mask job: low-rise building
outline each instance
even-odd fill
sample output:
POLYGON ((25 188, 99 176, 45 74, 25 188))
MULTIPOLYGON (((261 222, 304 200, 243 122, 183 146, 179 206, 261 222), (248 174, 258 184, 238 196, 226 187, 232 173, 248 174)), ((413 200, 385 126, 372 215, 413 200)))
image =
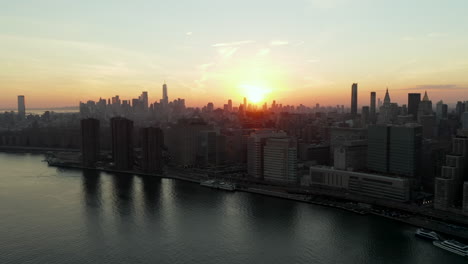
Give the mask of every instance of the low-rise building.
POLYGON ((338 170, 329 167, 319 166, 310 167, 309 181, 302 181, 307 182, 312 186, 319 186, 337 189, 343 189, 353 193, 379 198, 402 202, 406 202, 410 200, 410 180, 406 178, 394 177, 358 172, 338 170))

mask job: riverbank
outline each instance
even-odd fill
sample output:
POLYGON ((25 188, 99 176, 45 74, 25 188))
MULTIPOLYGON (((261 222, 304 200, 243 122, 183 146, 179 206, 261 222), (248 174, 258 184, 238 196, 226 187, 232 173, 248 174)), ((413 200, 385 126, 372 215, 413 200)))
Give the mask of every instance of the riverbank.
MULTIPOLYGON (((355 213, 361 215, 371 214, 418 227, 421 227, 454 237, 460 238, 468 240, 468 229, 445 223, 430 216, 418 214, 413 210, 403 210, 399 208, 382 206, 382 204, 372 203, 373 200, 352 199, 354 197, 348 195, 336 198, 331 195, 328 196, 318 191, 314 193, 313 190, 308 190, 306 194, 298 194, 290 193, 286 190, 280 190, 276 187, 259 185, 258 183, 250 184, 244 181, 239 181, 234 178, 223 178, 237 184, 236 190, 250 193, 263 195, 317 205, 331 207, 355 213), (374 209, 375 205, 382 209, 374 209)), ((81 169, 96 170, 111 173, 121 173, 142 176, 156 177, 179 180, 199 184, 203 181, 209 179, 208 175, 201 173, 196 173, 187 170, 172 168, 168 168, 165 173, 159 174, 152 174, 139 171, 124 171, 107 168, 90 168, 84 167, 79 164, 74 164, 54 162, 49 162, 49 166, 77 169, 81 169)))
POLYGON ((38 147, 30 147, 10 146, 0 146, 0 152, 13 153, 41 153, 45 154, 48 152, 72 152, 77 153, 75 152, 80 152, 80 149, 66 149, 58 148, 38 147))
MULTIPOLYGON (((413 205, 380 200, 353 194, 316 189, 306 189, 299 187, 287 186, 289 187, 275 186, 249 180, 245 178, 237 178, 226 175, 218 176, 220 180, 236 183, 236 190, 256 194, 264 195, 322 206, 331 207, 355 213, 361 215, 371 214, 389 219, 424 228, 429 229, 458 238, 468 239, 468 230, 464 226, 467 226, 468 220, 461 216, 454 216, 449 213, 441 212, 425 207, 417 207, 413 205), (454 222, 463 226, 457 226, 449 223, 454 222), (448 218, 452 221, 447 222, 448 218)), ((152 177, 156 177, 180 180, 198 184, 205 180, 212 178, 205 173, 198 172, 194 172, 190 170, 170 167, 163 174, 153 174, 140 171, 123 171, 105 167, 91 168, 84 167, 80 164, 75 162, 49 162, 49 166, 78 169, 96 170, 111 173, 120 173, 152 177)), ((59 152, 60 149, 39 148, 5 147, 1 147, 0 151, 18 153, 22 153, 26 152, 37 153, 59 152)), ((67 149, 62 152, 76 152, 79 150, 73 150, 67 149)))

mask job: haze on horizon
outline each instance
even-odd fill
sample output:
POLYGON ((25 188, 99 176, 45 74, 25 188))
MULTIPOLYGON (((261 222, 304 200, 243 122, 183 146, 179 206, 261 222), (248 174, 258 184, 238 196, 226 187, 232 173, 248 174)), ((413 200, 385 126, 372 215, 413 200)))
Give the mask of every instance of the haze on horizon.
POLYGON ((385 90, 388 85, 392 101, 406 104, 407 92, 427 92, 433 101, 443 100, 448 104, 467 99, 459 96, 468 92, 468 28, 468 2, 463 0, 443 1, 430 0, 400 1, 350 0, 239 1, 204 0, 200 1, 152 1, 148 0, 126 1, 84 1, 55 0, 29 1, 15 0, 2 3, 0 11, 0 108, 16 107, 16 95, 25 94, 28 107, 53 107, 78 105, 79 101, 93 100, 118 95, 126 99, 134 98, 144 90, 149 92, 151 102, 161 99, 161 83, 168 82, 170 99, 185 98, 188 106, 200 106, 211 100, 218 106, 231 98, 237 105, 252 87, 262 90, 269 104, 273 98, 284 104, 326 105, 349 104, 350 88, 353 82, 359 82, 359 104, 368 104, 370 91, 377 91, 377 97, 383 99, 385 90))

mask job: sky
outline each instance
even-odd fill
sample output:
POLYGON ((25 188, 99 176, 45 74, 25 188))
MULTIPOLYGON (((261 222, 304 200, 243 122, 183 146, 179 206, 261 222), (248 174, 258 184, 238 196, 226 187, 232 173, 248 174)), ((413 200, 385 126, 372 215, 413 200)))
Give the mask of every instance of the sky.
POLYGON ((27 107, 57 107, 78 105, 79 101, 95 100, 118 95, 124 99, 136 98, 143 91, 148 91, 151 103, 162 98, 161 85, 166 82, 169 89, 169 99, 185 98, 188 106, 201 106, 210 101, 220 108, 230 98, 238 105, 244 96, 270 102, 274 99, 285 104, 323 105, 350 104, 351 86, 356 81, 359 85, 359 105, 369 105, 369 91, 375 91, 382 100, 387 86, 392 100, 402 104, 407 104, 407 92, 427 92, 434 103, 440 100, 450 104, 468 98, 468 0, 413 0, 409 1, 357 0, 199 0, 195 1, 121 0, 18 0, 12 1, 0 0, 0 108, 16 107, 16 95, 25 95, 27 107))

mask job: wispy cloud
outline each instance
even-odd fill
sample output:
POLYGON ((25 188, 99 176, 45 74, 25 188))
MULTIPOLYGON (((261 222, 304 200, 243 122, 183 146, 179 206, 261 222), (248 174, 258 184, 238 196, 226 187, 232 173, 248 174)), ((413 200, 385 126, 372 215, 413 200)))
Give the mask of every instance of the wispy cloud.
POLYGON ((300 41, 293 44, 294 48, 295 47, 301 46, 306 42, 302 41, 300 41))
POLYGON ((275 41, 271 41, 270 44, 272 46, 277 46, 288 45, 289 43, 288 41, 274 40, 275 41))
POLYGON ((226 48, 222 48, 218 49, 218 53, 223 57, 225 58, 229 58, 233 56, 238 50, 238 47, 224 47, 226 48))
POLYGON ((446 33, 436 32, 430 32, 432 33, 428 33, 427 36, 431 38, 436 38, 443 37, 447 35, 446 33))
POLYGON ((261 56, 265 56, 269 54, 270 53, 270 49, 266 48, 267 49, 260 49, 257 53, 257 55, 261 56))
POLYGON ((185 34, 188 36, 190 36, 194 33, 192 32, 187 32, 185 34))
POLYGON ((203 71, 205 71, 210 67, 214 65, 214 63, 212 62, 208 63, 207 63, 199 65, 196 67, 203 71))
POLYGON ((255 42, 252 40, 244 40, 242 41, 231 42, 221 43, 217 43, 212 45, 212 47, 223 47, 238 46, 253 43, 255 42))

